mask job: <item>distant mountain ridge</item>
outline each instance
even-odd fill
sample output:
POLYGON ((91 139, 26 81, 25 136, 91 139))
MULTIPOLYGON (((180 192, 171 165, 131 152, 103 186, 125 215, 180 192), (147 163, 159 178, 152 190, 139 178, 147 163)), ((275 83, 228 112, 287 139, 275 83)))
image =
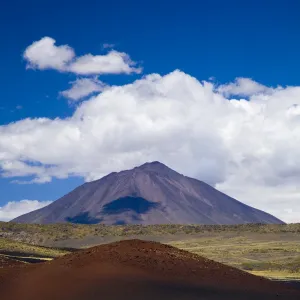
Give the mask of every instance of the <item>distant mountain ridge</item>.
POLYGON ((283 222, 271 215, 246 205, 220 192, 203 182, 180 174, 159 162, 150 162, 129 170, 112 173, 98 180, 83 184, 48 206, 21 216, 13 220, 13 222, 24 223, 39 223, 43 224, 68 222, 84 224, 95 224, 100 223, 112 225, 131 224, 237 224, 253 223, 278 224, 283 222))

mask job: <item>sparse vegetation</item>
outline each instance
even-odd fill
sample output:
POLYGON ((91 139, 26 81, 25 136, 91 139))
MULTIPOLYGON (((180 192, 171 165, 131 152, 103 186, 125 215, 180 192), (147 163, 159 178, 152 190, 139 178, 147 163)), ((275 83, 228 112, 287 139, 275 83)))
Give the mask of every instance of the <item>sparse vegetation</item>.
POLYGON ((14 241, 2 238, 0 238, 0 258, 4 256, 10 258, 15 259, 21 261, 29 261, 31 262, 48 260, 69 253, 67 250, 51 248, 36 246, 24 243, 14 241))
POLYGON ((259 235, 254 233, 244 233, 240 236, 229 236, 229 235, 210 237, 204 237, 179 241, 170 242, 170 244, 177 247, 206 257, 238 268, 255 274, 265 276, 277 278, 295 278, 300 279, 300 244, 299 235, 295 235, 291 234, 283 236, 276 234, 263 234, 259 235))
POLYGON ((41 245, 72 247, 88 247, 103 243, 132 237, 136 238, 157 240, 200 255, 241 269, 245 271, 264 276, 279 278, 295 278, 300 279, 300 224, 276 225, 266 225, 254 224, 227 226, 181 225, 153 225, 149 226, 133 225, 120 225, 116 226, 94 225, 59 224, 46 225, 5 223, 0 223, 0 252, 6 250, 25 253, 40 257, 56 257, 69 252, 65 250, 34 246, 41 245))
POLYGON ((100 224, 94 225, 80 225, 67 223, 61 224, 40 225, 38 224, 21 224, 0 222, 0 237, 8 238, 13 240, 25 242, 38 245, 43 245, 48 241, 53 241, 73 239, 80 239, 89 236, 98 236, 102 237, 109 236, 121 237, 136 236, 167 236, 185 234, 183 235, 205 234, 218 233, 222 234, 227 233, 242 233, 249 232, 261 234, 274 233, 285 233, 300 234, 300 224, 274 225, 253 224, 237 225, 151 225, 147 226, 139 225, 126 225, 108 226, 100 224))

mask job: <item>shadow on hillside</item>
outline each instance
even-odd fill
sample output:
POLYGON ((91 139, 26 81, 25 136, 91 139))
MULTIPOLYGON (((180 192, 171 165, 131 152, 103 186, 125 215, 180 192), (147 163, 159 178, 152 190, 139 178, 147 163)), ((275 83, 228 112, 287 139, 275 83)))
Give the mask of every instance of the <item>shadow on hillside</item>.
POLYGON ((115 200, 103 206, 101 213, 109 215, 118 214, 128 211, 132 211, 138 214, 142 214, 146 213, 152 209, 160 207, 158 203, 152 202, 140 197, 133 197, 127 196, 129 197, 123 197, 115 200))

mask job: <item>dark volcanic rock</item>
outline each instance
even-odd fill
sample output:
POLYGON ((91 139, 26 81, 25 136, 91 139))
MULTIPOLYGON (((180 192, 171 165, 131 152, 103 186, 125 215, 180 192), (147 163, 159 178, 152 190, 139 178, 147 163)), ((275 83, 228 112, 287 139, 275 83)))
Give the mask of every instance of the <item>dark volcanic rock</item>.
POLYGON ((255 223, 282 223, 280 220, 266 213, 248 206, 218 191, 204 182, 184 176, 158 162, 151 162, 130 170, 110 174, 98 180, 84 184, 46 207, 21 216, 12 221, 22 223, 49 223, 68 222, 86 224, 94 224, 98 223, 111 224, 167 224, 171 223, 178 224, 232 224, 255 223))

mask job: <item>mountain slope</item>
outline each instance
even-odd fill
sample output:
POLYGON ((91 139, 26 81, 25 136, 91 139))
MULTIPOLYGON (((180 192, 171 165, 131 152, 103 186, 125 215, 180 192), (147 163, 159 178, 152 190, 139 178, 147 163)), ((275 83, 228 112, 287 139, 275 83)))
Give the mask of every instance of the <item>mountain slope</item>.
POLYGON ((133 169, 107 175, 101 179, 84 184, 48 206, 16 218, 13 222, 28 223, 48 223, 67 222, 87 224, 103 223, 108 224, 166 224, 170 223, 179 224, 232 224, 255 223, 282 223, 280 220, 266 213, 248 206, 220 192, 201 181, 184 176, 158 162, 152 162, 133 169))

